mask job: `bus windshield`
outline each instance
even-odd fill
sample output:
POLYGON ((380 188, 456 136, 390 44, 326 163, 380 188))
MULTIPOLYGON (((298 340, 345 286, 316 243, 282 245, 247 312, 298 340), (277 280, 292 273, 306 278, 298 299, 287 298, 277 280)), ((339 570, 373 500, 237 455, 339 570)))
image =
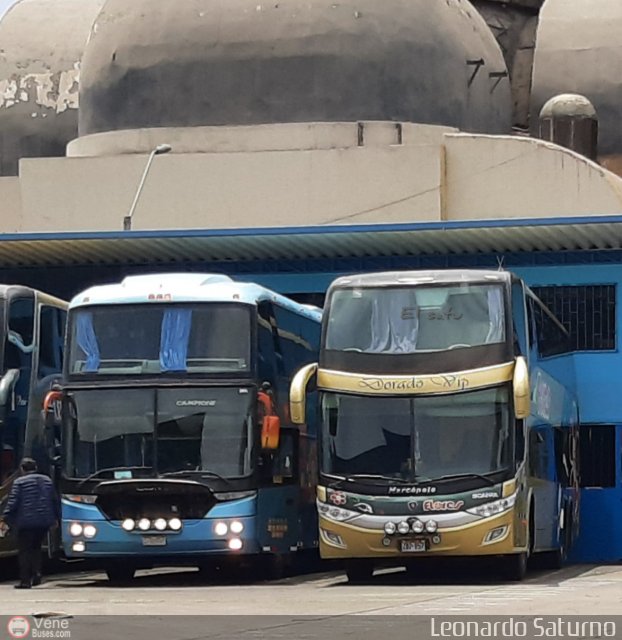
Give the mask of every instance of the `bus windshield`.
POLYGON ((228 303, 202 303, 198 304, 148 304, 100 306, 76 309, 71 315, 68 368, 70 376, 101 375, 154 375, 168 373, 250 373, 251 335, 251 308, 245 305, 228 303))
POLYGON ((506 469, 512 465, 514 431, 509 402, 509 386, 504 386, 456 394, 413 397, 367 397, 329 393, 322 394, 322 472, 339 476, 374 475, 416 482, 432 480, 455 474, 487 474, 506 469))
POLYGON ((390 354, 441 350, 501 343, 505 341, 505 320, 503 286, 498 284, 462 284, 449 286, 371 287, 338 289, 331 295, 324 347, 329 350, 390 354))
POLYGON ((70 421, 67 437, 67 476, 82 479, 92 477, 101 479, 141 477, 152 477, 164 474, 207 472, 227 478, 250 475, 252 468, 253 432, 253 395, 251 387, 198 387, 194 388, 77 390, 68 395, 70 421))

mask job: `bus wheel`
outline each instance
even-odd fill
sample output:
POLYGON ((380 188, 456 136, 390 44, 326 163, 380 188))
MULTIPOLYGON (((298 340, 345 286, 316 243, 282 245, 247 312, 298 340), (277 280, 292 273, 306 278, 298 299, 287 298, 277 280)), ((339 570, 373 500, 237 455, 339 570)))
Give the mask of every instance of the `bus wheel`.
POLYGON ((107 576, 110 582, 116 584, 123 584, 131 581, 134 577, 136 571, 134 567, 121 565, 114 565, 107 568, 106 571, 107 576))
POLYGON ((372 579, 374 567, 372 562, 368 560, 351 560, 346 563, 346 573, 349 583, 354 584, 362 584, 372 579))
POLYGON ((504 577, 511 581, 521 581, 526 577, 527 570, 528 552, 523 552, 506 556, 502 559, 503 565, 503 571, 504 577))
POLYGON ((572 530, 572 523, 567 512, 564 515, 564 522, 565 526, 559 530, 558 538, 559 542, 559 547, 554 550, 540 554, 541 558, 540 566, 545 569, 557 570, 562 568, 566 561, 570 544, 570 533, 572 530))

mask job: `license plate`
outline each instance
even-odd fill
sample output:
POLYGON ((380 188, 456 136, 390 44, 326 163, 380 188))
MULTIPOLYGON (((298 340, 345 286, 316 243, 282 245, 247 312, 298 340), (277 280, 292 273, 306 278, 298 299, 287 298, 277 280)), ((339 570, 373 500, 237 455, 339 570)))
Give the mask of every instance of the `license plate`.
POLYGON ((142 540, 143 542, 143 546, 166 546, 167 542, 166 536, 154 535, 149 536, 143 536, 142 540))
POLYGON ((404 540, 400 541, 400 548, 402 552, 412 553, 417 552, 426 552, 426 542, 424 538, 419 540, 404 540))

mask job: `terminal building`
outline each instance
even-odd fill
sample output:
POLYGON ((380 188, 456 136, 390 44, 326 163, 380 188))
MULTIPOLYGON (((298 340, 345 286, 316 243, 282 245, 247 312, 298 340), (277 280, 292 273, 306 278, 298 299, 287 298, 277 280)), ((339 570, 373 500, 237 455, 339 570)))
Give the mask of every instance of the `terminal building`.
POLYGON ((622 411, 619 404, 621 305, 617 305, 622 276, 622 90, 618 77, 622 7, 617 0, 601 0, 597 12, 590 0, 445 0, 390 0, 253 2, 242 0, 17 0, 0 20, 0 281, 27 284, 65 298, 90 285, 119 280, 124 274, 160 271, 213 271, 260 283, 303 301, 319 303, 333 278, 351 272, 428 268, 503 268, 521 275, 568 328, 577 352, 581 421, 582 530, 573 560, 586 562, 622 560, 622 411))

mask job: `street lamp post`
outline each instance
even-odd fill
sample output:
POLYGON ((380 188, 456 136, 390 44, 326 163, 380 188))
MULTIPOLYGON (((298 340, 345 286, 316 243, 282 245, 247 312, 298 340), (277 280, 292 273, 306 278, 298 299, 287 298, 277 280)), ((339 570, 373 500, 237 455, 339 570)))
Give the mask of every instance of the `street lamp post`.
POLYGON ((161 155, 169 152, 173 148, 168 144, 160 144, 151 151, 139 184, 133 201, 128 214, 124 217, 123 226, 124 231, 129 231, 132 227, 132 218, 141 194, 153 160, 156 155, 161 155))

